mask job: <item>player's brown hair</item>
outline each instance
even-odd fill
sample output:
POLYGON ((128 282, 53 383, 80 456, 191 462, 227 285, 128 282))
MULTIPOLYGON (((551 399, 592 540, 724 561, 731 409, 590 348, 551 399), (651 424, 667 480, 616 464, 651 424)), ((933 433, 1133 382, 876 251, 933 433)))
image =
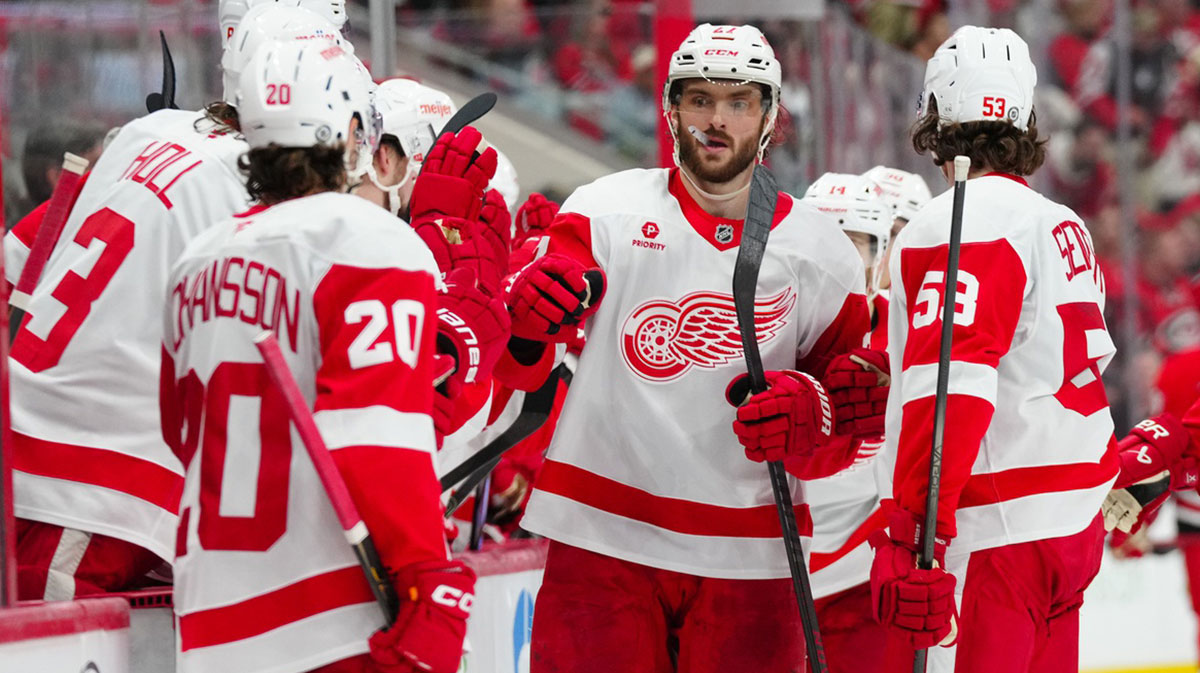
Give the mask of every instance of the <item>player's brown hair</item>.
POLYGON ((318 146, 303 148, 286 148, 273 144, 263 148, 252 149, 239 160, 239 168, 247 177, 247 190, 252 200, 267 205, 278 203, 290 199, 323 192, 342 191, 347 183, 344 155, 344 143, 332 147, 318 146))
POLYGON ((1032 175, 1045 161, 1045 147, 1047 140, 1039 137, 1035 110, 1031 111, 1028 128, 1024 132, 1009 123, 1001 121, 980 121, 940 125, 935 101, 930 100, 930 111, 915 123, 911 133, 912 145, 918 153, 931 153, 938 167, 951 161, 958 155, 965 155, 971 159, 973 167, 986 167, 994 171, 1022 176, 1032 175))
POLYGON ((206 119, 217 127, 216 132, 221 133, 235 133, 240 132, 240 122, 238 112, 235 106, 223 101, 216 101, 205 106, 204 111, 206 119))

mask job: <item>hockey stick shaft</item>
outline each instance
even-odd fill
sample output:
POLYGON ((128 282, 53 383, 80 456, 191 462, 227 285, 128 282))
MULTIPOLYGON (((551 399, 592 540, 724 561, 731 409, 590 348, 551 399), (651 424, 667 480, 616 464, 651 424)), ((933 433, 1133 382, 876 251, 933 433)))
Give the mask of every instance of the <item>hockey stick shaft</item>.
POLYGON ((46 213, 35 235, 27 260, 10 299, 11 304, 22 310, 28 310, 29 301, 62 231, 78 193, 81 176, 88 168, 88 161, 69 152, 65 154, 60 177, 51 196, 46 213))
POLYGON ((290 371, 277 341, 272 333, 264 332, 255 341, 272 380, 283 396, 291 419, 311 459, 313 465, 342 527, 346 539, 353 549, 389 627, 393 624, 399 604, 394 588, 380 559, 369 532, 352 500, 348 489, 322 438, 301 391, 290 371))
MULTIPOLYGON (((919 566, 925 569, 932 569, 934 565, 936 534, 950 367, 952 352, 954 316, 956 311, 957 285, 966 181, 970 170, 970 158, 961 155, 954 158, 954 189, 943 304, 935 398, 935 412, 930 456, 929 477, 924 524, 922 532, 919 566)), ((927 650, 916 650, 913 673, 925 673, 927 650)))
MULTIPOLYGON (((13 507, 13 481, 12 474, 13 456, 11 434, 8 357, 9 335, 7 327, 9 320, 9 300, 6 292, 0 291, 0 324, 5 327, 0 332, 0 609, 14 605, 17 600, 17 565, 15 551, 16 528, 13 507)), ((3 246, 0 242, 0 277, 3 277, 3 246)), ((3 212, 3 194, 0 192, 0 212, 3 212)))
MULTIPOLYGON (((753 393, 766 392, 767 385, 755 328, 755 297, 759 270, 764 255, 777 200, 777 190, 773 176, 763 165, 757 165, 753 173, 747 214, 744 224, 733 279, 733 294, 748 375, 753 393)), ((801 620, 810 670, 814 673, 827 673, 827 664, 819 630, 812 591, 804 556, 787 474, 781 461, 768 462, 768 470, 781 527, 784 544, 801 620)))

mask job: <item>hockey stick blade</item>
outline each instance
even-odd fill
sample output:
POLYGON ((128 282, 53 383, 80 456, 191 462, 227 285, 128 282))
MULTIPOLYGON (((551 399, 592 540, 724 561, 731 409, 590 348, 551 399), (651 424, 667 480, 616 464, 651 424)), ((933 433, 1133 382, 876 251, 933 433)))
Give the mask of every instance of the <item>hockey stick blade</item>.
MULTIPOLYGON (((733 295, 745 360, 752 391, 758 393, 766 391, 767 385, 755 328, 755 301, 758 278, 778 199, 778 190, 774 177, 766 167, 760 164, 753 169, 747 209, 733 275, 733 295)), ((786 472, 781 461, 768 462, 768 470, 802 625, 810 671, 814 673, 826 673, 827 665, 818 627, 814 602, 786 472)))
POLYGON ((526 395, 520 412, 513 424, 486 446, 446 473, 440 480, 442 492, 448 491, 463 482, 455 495, 462 494, 462 498, 457 501, 452 497, 446 511, 448 516, 491 469, 483 470, 494 461, 498 461, 503 454, 542 426, 548 418, 556 396, 559 377, 557 367, 540 388, 526 395))
POLYGON ((492 92, 486 92, 476 96, 463 105, 446 123, 438 133, 438 137, 448 132, 455 134, 485 115, 494 107, 498 99, 497 95, 492 92))
MULTIPOLYGON (((937 519, 951 356, 962 226, 966 182, 969 175, 971 161, 968 157, 960 155, 954 158, 954 187, 945 279, 938 365, 935 394, 935 406, 925 513, 918 566, 924 569, 933 569, 934 563, 937 519)), ((928 650, 919 649, 914 653, 913 673, 925 673, 928 650)))
POLYGON ((178 109, 175 101, 176 85, 176 73, 173 59, 163 32, 159 31, 162 55, 163 69, 161 92, 154 92, 146 96, 146 104, 148 112, 152 113, 162 109, 178 109))
POLYGON ((292 375, 277 341, 273 334, 267 330, 254 340, 270 377, 284 399, 288 414, 299 435, 322 485, 343 529, 344 536, 353 549, 373 594, 383 613, 388 627, 393 626, 399 606, 399 600, 367 528, 352 499, 348 489, 323 439, 298 385, 292 375))

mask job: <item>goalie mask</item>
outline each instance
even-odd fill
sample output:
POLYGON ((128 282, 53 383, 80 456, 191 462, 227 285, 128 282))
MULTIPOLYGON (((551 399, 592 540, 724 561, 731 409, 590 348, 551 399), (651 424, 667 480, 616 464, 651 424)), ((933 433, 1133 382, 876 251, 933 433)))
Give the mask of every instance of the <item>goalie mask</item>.
POLYGON ((863 176, 834 173, 825 173, 808 187, 802 201, 833 217, 844 232, 865 234, 871 237, 869 252, 871 258, 863 260, 869 271, 869 294, 873 295, 878 289, 882 267, 889 241, 892 222, 891 209, 882 197, 881 190, 875 183, 863 176))

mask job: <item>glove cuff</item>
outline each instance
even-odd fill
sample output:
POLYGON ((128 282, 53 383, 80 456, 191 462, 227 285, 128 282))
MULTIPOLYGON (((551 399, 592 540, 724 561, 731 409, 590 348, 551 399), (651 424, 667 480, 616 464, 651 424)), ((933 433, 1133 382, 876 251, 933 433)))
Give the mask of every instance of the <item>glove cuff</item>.
MULTIPOLYGON (((890 513, 888 520, 889 536, 894 542, 918 555, 922 547, 922 537, 924 525, 923 517, 903 509, 897 508, 890 513)), ((944 560, 947 548, 952 538, 935 533, 934 558, 937 563, 944 568, 944 560)))

